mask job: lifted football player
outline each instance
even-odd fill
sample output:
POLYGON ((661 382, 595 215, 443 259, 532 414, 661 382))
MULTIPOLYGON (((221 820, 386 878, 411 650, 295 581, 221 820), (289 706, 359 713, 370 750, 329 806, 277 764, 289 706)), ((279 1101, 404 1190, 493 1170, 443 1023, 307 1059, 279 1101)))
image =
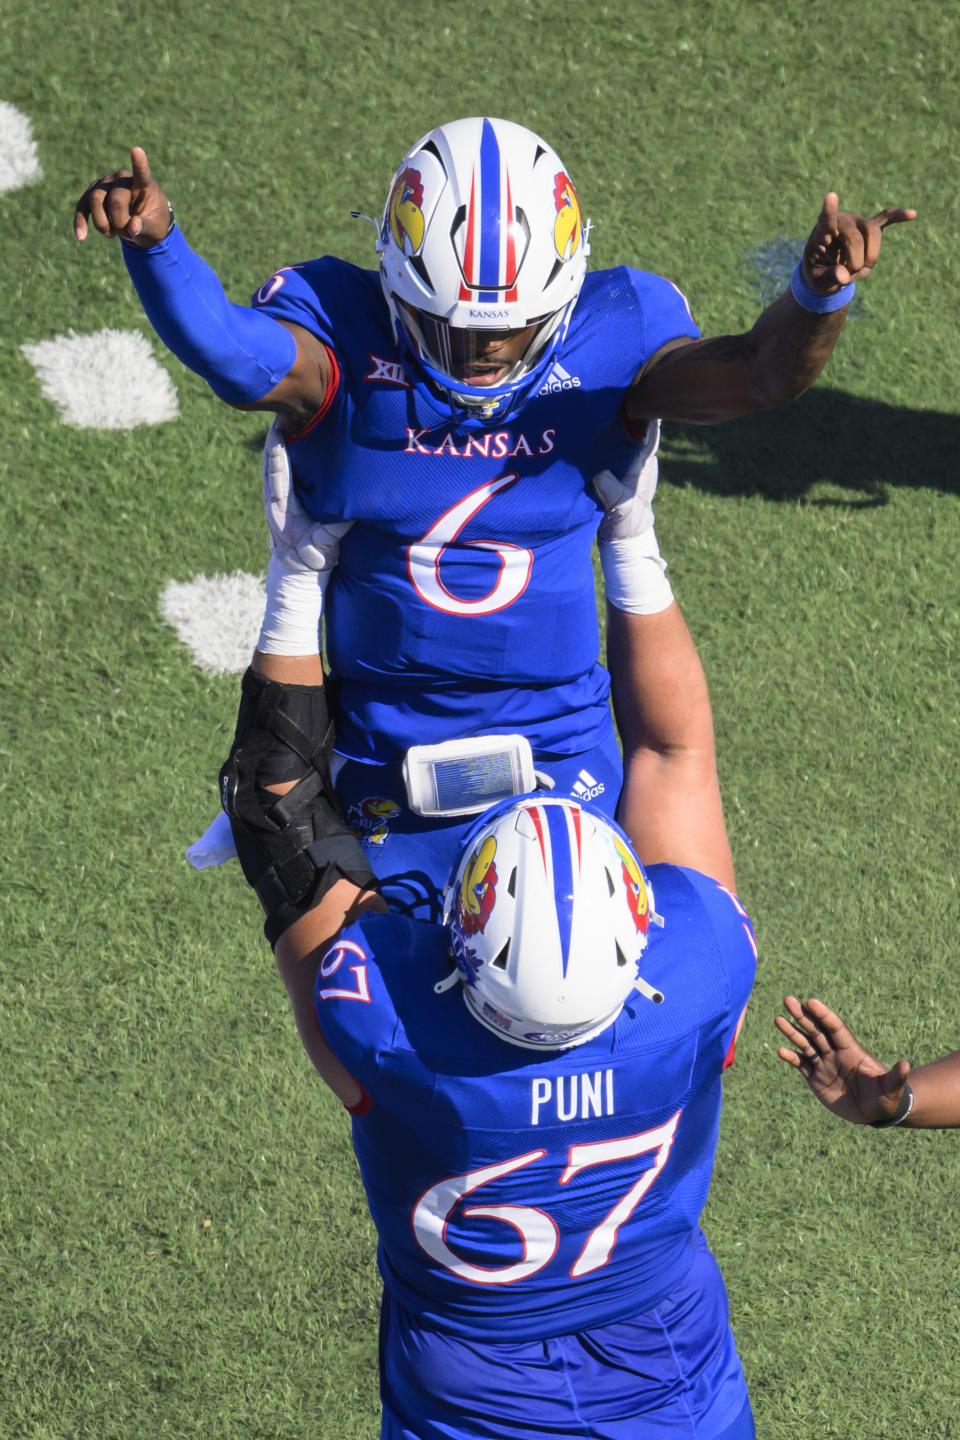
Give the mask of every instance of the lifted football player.
MULTIPOLYGON (((230 303, 212 269, 190 248, 141 147, 131 150, 132 167, 95 180, 77 203, 74 234, 116 236, 146 313, 166 345, 232 406, 276 414, 264 456, 265 489, 276 543, 268 577, 268 613, 244 690, 236 740, 223 774, 223 796, 247 876, 262 894, 272 940, 290 915, 316 904, 324 881, 310 870, 312 794, 330 785, 330 749, 336 744, 336 790, 350 823, 366 834, 365 853, 394 899, 437 917, 441 885, 472 813, 500 797, 540 782, 613 813, 621 790, 621 759, 608 708, 609 676, 600 665, 592 550, 597 528, 611 618, 607 655, 613 678, 637 664, 635 620, 668 608, 672 597, 655 539, 652 508, 660 419, 714 423, 787 402, 816 380, 837 340, 856 281, 874 268, 886 226, 914 218, 912 209, 886 209, 869 219, 840 211, 836 194, 828 193, 787 291, 743 334, 702 340, 682 294, 667 279, 625 266, 587 272, 590 228, 566 167, 548 144, 523 126, 477 117, 439 126, 412 147, 395 174, 376 233, 377 271, 328 257, 280 269, 258 289, 250 307, 230 303), (331 737, 317 635, 326 581, 326 632, 337 739, 331 737), (303 777, 309 781, 277 812, 264 797, 266 786, 303 777)), ((632 825, 629 753, 620 819, 632 825)))

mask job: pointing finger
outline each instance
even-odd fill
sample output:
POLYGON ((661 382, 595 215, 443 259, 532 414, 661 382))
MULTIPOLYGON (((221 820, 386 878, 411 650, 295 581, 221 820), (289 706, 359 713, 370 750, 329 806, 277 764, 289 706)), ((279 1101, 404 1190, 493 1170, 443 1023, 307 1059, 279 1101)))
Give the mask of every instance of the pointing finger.
POLYGON ((146 189, 154 180, 146 153, 142 147, 134 146, 130 152, 134 183, 136 189, 146 189))
POLYGON ((818 222, 818 227, 831 235, 836 235, 838 231, 839 198, 836 192, 830 191, 825 197, 818 222))
POLYGON ((886 208, 872 217, 871 223, 875 223, 882 229, 889 225, 910 221, 916 218, 918 212, 913 208, 886 208))

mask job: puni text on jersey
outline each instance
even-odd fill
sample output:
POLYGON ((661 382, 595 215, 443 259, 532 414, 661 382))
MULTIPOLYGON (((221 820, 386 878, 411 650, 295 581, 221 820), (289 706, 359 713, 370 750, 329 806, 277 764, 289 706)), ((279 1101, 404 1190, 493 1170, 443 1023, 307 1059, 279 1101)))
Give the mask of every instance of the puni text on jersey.
POLYGON ((614 1070, 607 1069, 593 1072, 549 1077, 536 1077, 531 1080, 531 1125, 541 1124, 541 1112, 546 1111, 546 1121, 567 1123, 575 1119, 585 1119, 614 1114, 614 1070))
POLYGON ((407 441, 405 453, 435 456, 450 456, 462 458, 484 458, 503 459, 519 456, 548 455, 555 449, 556 428, 543 429, 538 439, 532 442, 522 433, 516 436, 510 431, 500 431, 462 439, 458 445, 449 430, 438 445, 422 443, 422 437, 433 434, 431 430, 406 427, 407 441))

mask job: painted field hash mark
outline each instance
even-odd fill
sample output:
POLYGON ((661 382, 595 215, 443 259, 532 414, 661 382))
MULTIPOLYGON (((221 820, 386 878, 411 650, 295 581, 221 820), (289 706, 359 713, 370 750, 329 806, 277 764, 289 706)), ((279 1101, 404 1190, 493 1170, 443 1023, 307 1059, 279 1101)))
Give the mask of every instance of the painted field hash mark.
POLYGON ((0 193, 16 189, 41 179, 43 174, 32 132, 30 120, 9 103, 0 101, 0 193))
POLYGON ((65 336, 21 347, 37 373, 43 395, 57 407, 64 423, 81 428, 120 430, 143 424, 156 424, 175 419, 179 412, 176 391, 170 377, 154 358, 147 340, 140 333, 105 329, 82 337, 71 331, 65 336))
POLYGON ((35 370, 44 394, 58 409, 63 423, 91 431, 130 431, 136 425, 158 425, 165 420, 174 420, 180 412, 172 379, 154 358, 146 339, 136 330, 99 330, 91 336, 79 336, 73 332, 21 348, 35 370))
POLYGON ((264 579, 241 571, 229 575, 197 576, 187 582, 169 581, 161 595, 159 606, 162 619, 174 629, 198 666, 215 674, 242 673, 248 665, 259 635, 266 600, 264 579))

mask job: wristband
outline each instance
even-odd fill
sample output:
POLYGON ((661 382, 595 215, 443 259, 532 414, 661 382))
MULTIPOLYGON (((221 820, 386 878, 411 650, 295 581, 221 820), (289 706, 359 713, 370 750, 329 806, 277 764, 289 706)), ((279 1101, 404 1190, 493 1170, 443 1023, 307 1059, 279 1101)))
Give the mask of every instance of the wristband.
POLYGON ((815 313, 829 313, 842 308, 851 302, 855 294, 856 284, 852 281, 831 295, 822 295, 810 288, 803 279, 802 259, 797 265, 791 277, 790 288, 794 299, 802 308, 815 313))
POLYGON ((230 404, 249 404, 263 397, 288 373, 296 361, 297 345, 291 331, 266 314, 230 302, 216 273, 188 246, 179 227, 174 222, 162 240, 144 249, 124 240, 122 248, 126 265, 145 311, 160 339, 182 362, 206 380, 216 394, 230 404))
POLYGON ((673 591, 665 573, 666 563, 661 556, 652 524, 649 529, 640 534, 607 541, 599 540, 598 547, 603 575, 606 598, 613 607, 628 613, 653 614, 664 610, 673 602, 673 591))
POLYGON ((266 580, 266 608, 256 648, 266 654, 293 656, 314 655, 320 653, 320 628, 325 590, 332 570, 322 572, 284 564, 283 559, 272 553, 266 580))
POLYGON ((905 1083, 897 1108, 893 1115, 883 1120, 870 1122, 872 1128, 887 1128, 898 1126, 904 1122, 911 1113, 914 1102, 914 1093, 909 1083, 905 1083))

